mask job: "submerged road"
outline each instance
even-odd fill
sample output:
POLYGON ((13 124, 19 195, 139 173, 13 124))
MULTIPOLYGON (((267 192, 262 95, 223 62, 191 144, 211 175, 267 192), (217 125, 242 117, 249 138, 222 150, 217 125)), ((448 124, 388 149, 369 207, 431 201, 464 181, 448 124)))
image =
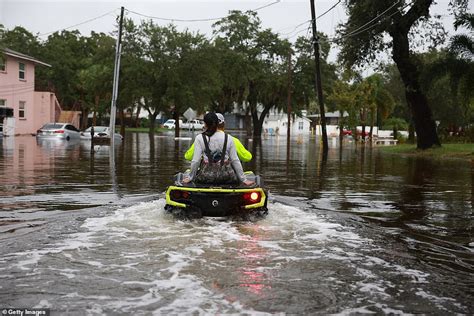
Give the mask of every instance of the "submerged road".
POLYGON ((115 167, 110 169, 107 146, 94 148, 93 156, 87 143, 37 142, 34 137, 16 137, 0 143, 0 307, 23 307, 50 308, 52 315, 113 314, 253 314, 286 313, 290 314, 367 313, 387 314, 420 313, 440 315, 456 313, 469 314, 473 312, 474 241, 472 236, 473 170, 471 164, 460 161, 429 161, 382 155, 375 150, 356 148, 348 143, 342 151, 331 147, 327 161, 320 160, 318 143, 312 139, 292 143, 288 154, 285 139, 269 138, 254 148, 252 142, 245 144, 254 152, 255 160, 246 167, 262 175, 270 192, 269 215, 263 219, 251 221, 206 218, 190 221, 177 220, 163 211, 165 191, 175 171, 188 167, 182 156, 192 141, 175 142, 170 133, 151 138, 144 134, 130 134, 116 150, 115 167))

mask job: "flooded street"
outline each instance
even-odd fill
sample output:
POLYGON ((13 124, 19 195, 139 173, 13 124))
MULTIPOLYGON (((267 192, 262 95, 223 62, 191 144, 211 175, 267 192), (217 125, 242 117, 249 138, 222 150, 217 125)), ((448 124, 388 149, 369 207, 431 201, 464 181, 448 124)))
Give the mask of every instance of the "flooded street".
POLYGON ((254 159, 243 168, 261 174, 270 193, 268 217, 255 221, 206 218, 190 221, 181 221, 164 212, 164 193, 175 173, 189 167, 183 156, 195 135, 185 133, 180 141, 174 141, 174 132, 150 136, 131 132, 115 150, 115 166, 110 166, 109 146, 97 146, 91 149, 90 142, 37 140, 30 136, 4 138, 0 143, 0 307, 25 307, 50 308, 52 315, 149 314, 249 314, 285 313, 289 314, 420 313, 439 315, 474 312, 474 238, 473 234, 474 164, 465 161, 406 158, 348 144, 341 150, 337 147, 330 148, 327 162, 320 157, 319 144, 314 138, 293 139, 288 154, 286 138, 265 138, 260 146, 235 133, 254 154, 254 159))

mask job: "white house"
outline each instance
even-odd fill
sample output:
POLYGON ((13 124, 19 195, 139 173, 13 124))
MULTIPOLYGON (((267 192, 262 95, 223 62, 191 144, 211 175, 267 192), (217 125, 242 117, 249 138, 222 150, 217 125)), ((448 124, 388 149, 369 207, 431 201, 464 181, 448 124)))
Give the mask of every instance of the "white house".
MULTIPOLYGON (((263 135, 268 135, 275 136, 282 135, 287 136, 288 117, 287 113, 282 112, 278 112, 275 110, 271 110, 266 116, 262 127, 263 129, 263 135)), ((309 135, 311 132, 311 120, 306 117, 306 111, 302 111, 303 117, 295 116, 290 122, 290 131, 291 135, 309 135)))

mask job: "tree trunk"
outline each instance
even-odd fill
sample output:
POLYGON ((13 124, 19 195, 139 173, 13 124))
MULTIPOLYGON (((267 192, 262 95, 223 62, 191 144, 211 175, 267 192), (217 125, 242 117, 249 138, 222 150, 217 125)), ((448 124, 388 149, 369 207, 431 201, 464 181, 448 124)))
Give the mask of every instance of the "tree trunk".
POLYGON ((244 127, 246 131, 246 134, 248 138, 251 138, 252 134, 252 120, 250 114, 250 106, 247 101, 247 103, 246 104, 244 122, 244 127))
POLYGON ((87 128, 88 122, 88 117, 89 111, 87 108, 82 110, 82 117, 80 129, 83 130, 87 128))
POLYGON ((97 113, 99 106, 100 96, 96 95, 95 98, 95 106, 93 112, 92 126, 96 126, 97 120, 97 113))
POLYGON ((265 117, 268 113, 272 107, 273 106, 268 106, 264 107, 263 111, 260 115, 260 117, 258 116, 257 107, 255 106, 256 107, 252 107, 252 112, 253 134, 254 139, 258 139, 261 138, 263 124, 265 117))
POLYGON ((372 141, 373 137, 373 130, 375 122, 375 112, 376 112, 374 108, 372 108, 371 113, 371 123, 369 133, 369 140, 372 141))
POLYGON ((410 108, 417 138, 417 148, 422 149, 426 149, 435 146, 440 146, 440 142, 436 130, 436 125, 432 116, 432 112, 425 95, 421 90, 419 82, 419 71, 414 63, 410 58, 408 35, 408 30, 404 31, 403 28, 399 28, 395 27, 391 33, 393 40, 393 58, 399 71, 404 84, 407 103, 410 108))
POLYGON ((135 124, 134 124, 136 128, 139 127, 140 118, 139 117, 141 110, 141 106, 138 106, 137 108, 137 112, 135 122, 135 124))
POLYGON ((149 134, 151 135, 155 133, 156 122, 156 118, 158 114, 158 112, 155 112, 152 114, 149 113, 149 134))
POLYGON ((409 134, 408 137, 408 142, 412 144, 416 143, 415 142, 415 131, 414 127, 412 123, 410 123, 408 129, 409 134))
POLYGON ((120 133, 124 138, 125 136, 125 115, 124 110, 122 107, 120 110, 120 118, 121 124, 120 129, 120 133))
POLYGON ((340 146, 342 149, 344 134, 343 115, 344 111, 342 110, 340 110, 339 125, 339 138, 340 146))
POLYGON ((176 108, 173 114, 173 118, 175 119, 175 137, 179 138, 180 133, 179 118, 180 114, 179 112, 176 108))

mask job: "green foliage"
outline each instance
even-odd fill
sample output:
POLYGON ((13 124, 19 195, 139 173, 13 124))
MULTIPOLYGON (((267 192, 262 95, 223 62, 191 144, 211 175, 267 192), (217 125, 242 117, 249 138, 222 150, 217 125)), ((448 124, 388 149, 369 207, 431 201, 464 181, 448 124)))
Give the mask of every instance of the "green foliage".
MULTIPOLYGON (((260 137, 264 116, 274 107, 281 108, 286 107, 286 99, 288 91, 288 58, 291 51, 291 47, 288 41, 280 39, 278 35, 269 30, 261 30, 260 21, 255 12, 231 11, 227 17, 214 24, 214 33, 216 37, 216 47, 221 51, 226 52, 222 55, 231 59, 222 61, 220 65, 229 65, 229 69, 238 70, 228 76, 224 73, 223 80, 223 90, 218 99, 220 103, 214 105, 221 109, 226 108, 234 102, 242 104, 242 108, 252 115, 252 119, 255 137, 260 137)), ((227 71, 221 68, 221 74, 227 71)))
POLYGON ((0 24, 0 48, 8 48, 24 54, 26 54, 35 57, 39 57, 40 47, 41 46, 38 38, 30 32, 21 26, 17 26, 11 30, 6 30, 2 24, 0 24))
POLYGON ((80 35, 79 31, 63 31, 60 33, 57 32, 49 36, 47 40, 42 47, 42 58, 53 66, 45 70, 44 74, 39 76, 40 80, 48 80, 43 85, 49 87, 54 90, 63 108, 68 109, 79 109, 84 100, 85 87, 81 85, 79 78, 80 70, 84 68, 86 60, 90 55, 91 47, 87 45, 86 38, 80 35))
POLYGON ((385 120, 383 127, 383 129, 387 129, 404 130, 404 131, 408 130, 408 124, 404 119, 395 117, 392 117, 385 120))
POLYGON ((469 60, 474 58, 474 39, 472 33, 474 30, 474 14, 466 12, 463 13, 457 16, 454 25, 456 30, 460 27, 464 27, 471 31, 469 34, 460 34, 456 35, 451 38, 450 49, 454 54, 469 60))
MULTIPOLYGON (((296 40, 295 47, 295 51, 296 59, 294 67, 293 84, 294 93, 295 109, 307 109, 311 112, 315 112, 319 113, 319 107, 315 90, 316 82, 315 71, 314 48, 311 40, 305 37, 300 37, 296 40)), ((329 54, 330 46, 327 36, 321 33, 317 33, 320 38, 321 64, 321 71, 323 94, 324 99, 328 101, 326 105, 330 108, 334 108, 334 104, 332 104, 332 99, 327 97, 332 94, 335 81, 337 80, 336 70, 336 66, 328 63, 327 58, 329 54)))
POLYGON ((435 119, 441 122, 440 128, 444 128, 452 126, 466 126, 474 122, 474 92, 472 88, 474 85, 474 63, 463 58, 459 58, 451 53, 444 51, 434 51, 421 55, 419 59, 423 64, 423 71, 420 78, 422 86, 425 91, 432 106, 435 119))

